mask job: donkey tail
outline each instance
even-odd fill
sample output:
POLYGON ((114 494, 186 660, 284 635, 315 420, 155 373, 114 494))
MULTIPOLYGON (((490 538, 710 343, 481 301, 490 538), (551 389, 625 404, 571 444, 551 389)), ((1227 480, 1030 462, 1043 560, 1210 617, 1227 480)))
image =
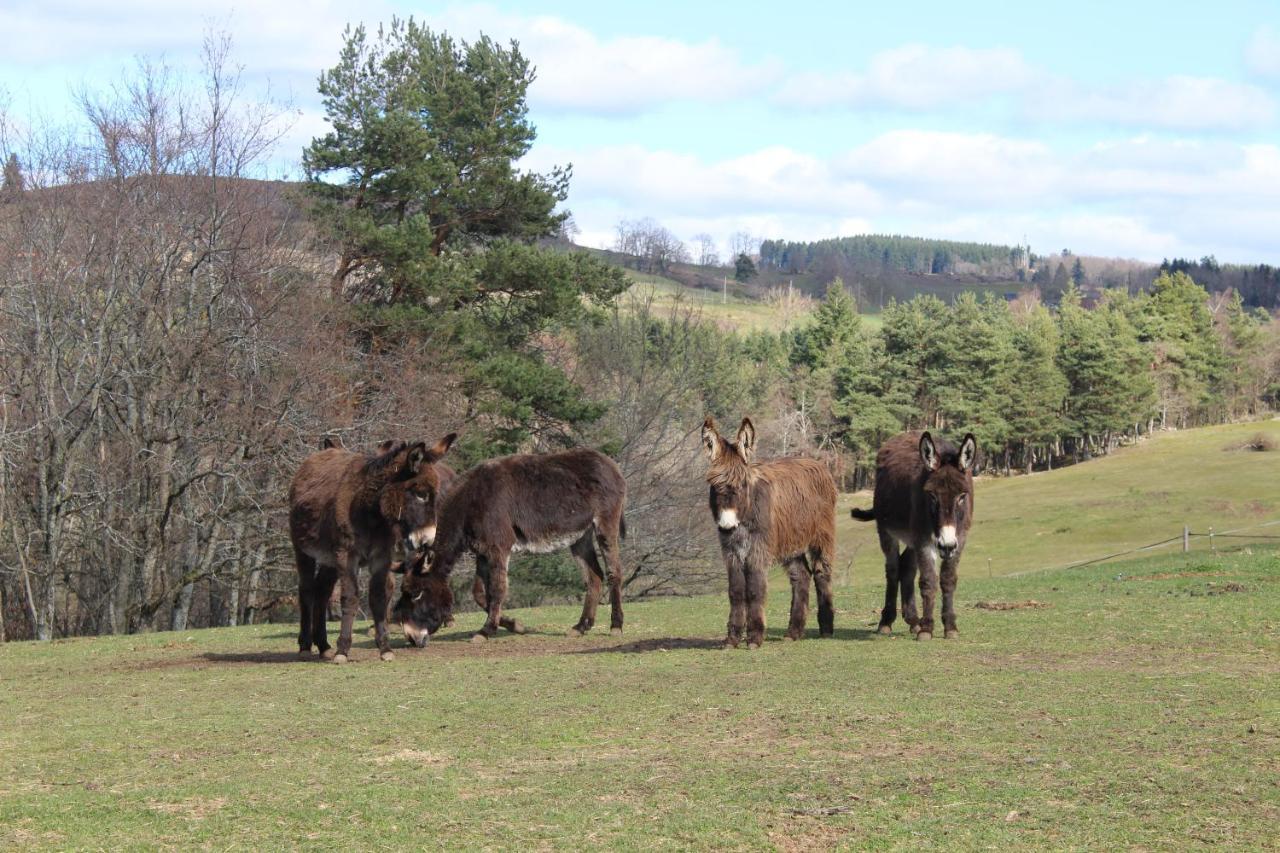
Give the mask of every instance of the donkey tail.
POLYGON ((850 512, 853 519, 861 521, 873 521, 876 517, 873 509, 869 510, 865 510, 856 508, 852 508, 850 512))
POLYGON ((625 541, 627 535, 627 531, 625 519, 625 514, 619 518, 619 533, 620 539, 625 541))

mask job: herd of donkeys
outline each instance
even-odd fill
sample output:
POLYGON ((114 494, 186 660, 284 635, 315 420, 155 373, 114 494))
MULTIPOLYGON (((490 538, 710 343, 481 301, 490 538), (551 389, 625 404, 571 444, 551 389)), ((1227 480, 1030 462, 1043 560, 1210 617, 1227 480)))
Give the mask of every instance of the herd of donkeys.
MULTIPOLYGON (((582 448, 553 453, 512 455, 488 460, 459 475, 442 462, 457 435, 449 434, 431 446, 389 440, 370 453, 342 449, 329 440, 301 464, 289 490, 290 530, 299 573, 300 657, 346 662, 358 603, 357 576, 362 565, 370 569, 369 604, 381 659, 392 660, 387 622, 398 621, 409 644, 425 647, 431 634, 451 623, 454 600, 448 576, 465 551, 475 555, 474 599, 488 616, 472 642, 482 642, 502 629, 523 634, 522 623, 502 615, 510 555, 521 552, 545 553, 568 548, 587 584, 581 617, 568 633, 580 637, 593 627, 607 571, 613 634, 623 631, 621 542, 625 537, 626 484, 618 465, 599 451, 582 448), (341 625, 336 650, 327 641, 328 602, 337 583, 341 592, 341 625)), ((816 588, 820 636, 834 634, 832 567, 834 559, 836 486, 824 464, 799 456, 757 461, 755 427, 744 417, 733 441, 723 437, 709 416, 702 429, 710 507, 728 576, 729 617, 724 646, 758 648, 764 641, 767 570, 780 562, 791 581, 792 598, 787 640, 804 637, 811 581, 816 588)), ((957 446, 923 431, 890 438, 879 450, 872 510, 852 509, 854 519, 875 522, 885 559, 886 590, 878 631, 890 634, 901 601, 902 616, 918 640, 933 637, 935 594, 941 588, 944 636, 957 636, 954 601, 958 565, 972 517, 976 440, 968 433, 957 446)))

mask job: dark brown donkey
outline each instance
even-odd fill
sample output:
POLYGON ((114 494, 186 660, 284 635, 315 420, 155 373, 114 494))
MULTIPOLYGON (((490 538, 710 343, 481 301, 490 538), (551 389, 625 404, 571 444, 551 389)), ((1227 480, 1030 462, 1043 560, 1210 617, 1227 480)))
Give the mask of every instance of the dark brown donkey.
POLYGON ((764 638, 768 567, 777 561, 785 566, 792 585, 792 605, 786 639, 797 640, 804 636, 811 576, 817 589, 820 636, 832 636, 834 628, 834 609, 831 586, 831 565, 834 558, 834 517, 837 490, 827 468, 815 460, 799 457, 753 462, 756 440, 754 427, 748 418, 743 419, 734 444, 721 437, 712 418, 706 418, 701 434, 710 463, 708 474, 710 509, 718 528, 722 554, 728 574, 730 610, 725 647, 736 647, 745 632, 749 650, 760 646, 764 638))
POLYGON ((918 640, 932 639, 933 615, 938 576, 937 565, 941 559, 942 617, 946 639, 958 636, 954 606, 958 565, 971 523, 974 504, 972 472, 978 457, 975 436, 966 434, 959 448, 944 440, 934 440, 929 432, 907 432, 889 440, 879 449, 872 511, 851 509, 853 519, 875 522, 885 560, 886 593, 878 632, 889 635, 897 614, 896 601, 901 594, 902 614, 918 640), (918 570, 923 613, 917 618, 913 585, 918 570))
POLYGON ((627 485, 614 461, 594 450, 577 449, 553 454, 507 456, 485 462, 459 476, 451 486, 439 512, 438 535, 427 564, 418 563, 405 577, 401 595, 393 613, 411 642, 421 645, 451 616, 453 600, 448 583, 449 574, 464 550, 476 555, 477 579, 473 592, 489 617, 472 641, 482 641, 495 634, 500 626, 521 634, 521 625, 500 615, 507 588, 508 560, 512 552, 548 553, 567 547, 580 567, 587 586, 581 618, 568 633, 579 637, 593 627, 604 575, 596 546, 602 551, 609 570, 612 634, 621 634, 623 625, 620 541, 625 535, 624 512, 627 485))
MULTIPOLYGON (((313 644, 323 658, 345 663, 350 648, 357 601, 357 570, 366 564, 375 577, 387 570, 396 540, 405 540, 410 548, 433 537, 439 476, 433 463, 445 454, 456 436, 451 434, 429 449, 422 443, 408 445, 403 442, 385 443, 377 454, 365 454, 331 447, 310 455, 300 467, 290 486, 290 532, 299 572, 299 657, 309 659, 313 644), (326 605, 335 583, 342 582, 342 618, 336 654, 330 654, 326 626, 326 605)), ((385 606, 380 610, 384 618, 377 638, 385 660, 390 654, 386 638, 385 606)), ((376 620, 380 609, 373 607, 376 620)))

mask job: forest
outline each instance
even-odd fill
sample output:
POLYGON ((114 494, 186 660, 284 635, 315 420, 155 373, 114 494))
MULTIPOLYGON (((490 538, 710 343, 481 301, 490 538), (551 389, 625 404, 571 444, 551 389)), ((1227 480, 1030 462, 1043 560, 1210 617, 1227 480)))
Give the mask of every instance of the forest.
MULTIPOLYGON (((227 38, 210 34, 198 82, 146 61, 116 86, 82 95, 79 119, 61 125, 0 119, 0 154, 7 163, 0 195, 0 638, 7 640, 166 630, 292 618, 295 581, 283 502, 293 470, 325 438, 361 450, 389 438, 427 440, 456 430, 462 437, 447 461, 458 469, 494 455, 588 444, 617 458, 628 481, 627 596, 657 596, 704 590, 722 575, 707 517, 698 430, 706 413, 727 421, 753 415, 766 453, 807 453, 825 460, 846 490, 867 486, 878 442, 905 427, 977 434, 987 474, 1004 475, 1080 461, 1150 432, 1260 416, 1280 404, 1280 340, 1276 320, 1220 272, 1170 265, 1145 288, 1087 296, 1070 280, 1052 306, 1034 296, 890 299, 877 326, 863 320, 845 283, 834 280, 808 321, 784 332, 741 332, 706 320, 693 302, 660 309, 633 291, 622 267, 571 246, 567 166, 536 174, 516 167, 537 138, 525 102, 535 69, 515 45, 457 41, 407 20, 373 32, 351 28, 335 65, 318 80, 331 129, 302 151, 300 184, 264 181, 286 117, 246 100, 227 38)), ((765 240, 756 259, 763 266, 813 265, 824 252, 926 272, 1020 269, 1020 248, 863 236, 807 246, 765 240)), ((549 557, 532 557, 513 569, 512 606, 551 600, 578 586, 576 570, 549 557)))

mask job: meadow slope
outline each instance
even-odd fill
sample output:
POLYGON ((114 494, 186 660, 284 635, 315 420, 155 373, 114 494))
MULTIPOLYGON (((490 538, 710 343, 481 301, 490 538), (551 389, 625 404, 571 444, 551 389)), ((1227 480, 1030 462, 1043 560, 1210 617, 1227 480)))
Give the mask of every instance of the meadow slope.
POLYGON ((1269 846, 1280 817, 1280 554, 1273 550, 1172 557, 961 584, 960 640, 925 643, 872 635, 877 592, 864 583, 839 591, 836 639, 782 642, 786 600, 776 585, 770 605, 770 641, 758 652, 718 650, 726 605, 718 596, 633 604, 625 638, 560 636, 575 614, 567 607, 519 611, 535 633, 501 638, 479 647, 465 641, 481 617, 470 613, 424 650, 398 649, 395 662, 382 664, 365 636, 348 666, 294 662, 294 628, 284 625, 4 646, 0 655, 0 846, 31 848, 565 848, 917 848, 922 842, 969 848, 1269 846), (977 602, 1022 607, 979 610, 977 602))
MULTIPOLYGON (((983 481, 977 496, 980 520, 961 570, 958 640, 924 643, 873 634, 880 600, 879 556, 864 546, 837 588, 837 637, 783 643, 787 590, 775 577, 769 607, 769 641, 757 652, 719 650, 728 605, 721 595, 628 604, 626 636, 563 637, 577 608, 551 606, 515 612, 534 632, 471 645, 481 615, 468 612, 424 651, 396 647, 396 661, 382 664, 363 633, 347 666, 295 662, 295 627, 288 624, 0 646, 0 848, 553 848, 909 849, 928 844, 973 848, 1272 846, 1280 814, 1280 549, 1247 543, 1227 552, 1161 553, 1134 561, 986 578, 984 552, 1003 573, 1038 568, 1117 543, 1083 538, 1114 520, 1118 536, 1143 545, 1189 518, 1231 525, 1276 507, 1275 455, 1222 451, 1239 436, 1276 428, 1269 424, 1170 435, 1088 465, 1023 479, 983 481), (1179 460, 1155 486, 1140 479, 1154 460, 1179 460)), ((843 536, 865 536, 845 518, 843 536)))

